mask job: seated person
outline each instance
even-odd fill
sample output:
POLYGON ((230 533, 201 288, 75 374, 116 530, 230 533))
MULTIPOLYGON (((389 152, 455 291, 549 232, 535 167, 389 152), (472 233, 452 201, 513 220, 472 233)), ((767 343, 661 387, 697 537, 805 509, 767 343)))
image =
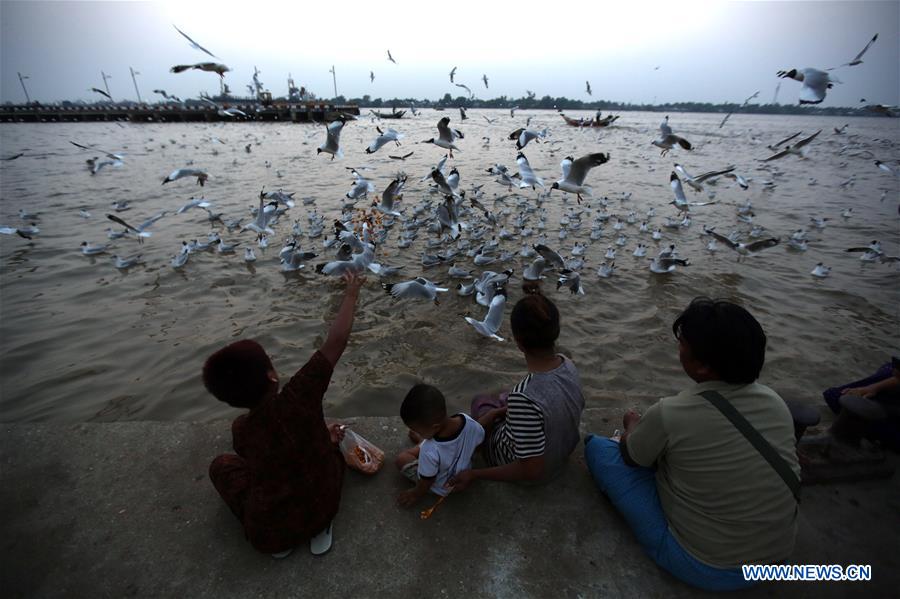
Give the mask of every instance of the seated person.
POLYGON ((845 385, 830 388, 822 393, 827 404, 838 417, 832 431, 838 438, 855 443, 861 438, 877 442, 900 453, 900 358, 893 356, 891 362, 885 363, 874 373, 868 377, 845 385), (842 409, 842 404, 846 404, 855 398, 847 411, 842 409))
POLYGON ((224 501, 242 524, 246 538, 258 550, 277 558, 286 557, 298 543, 312 539, 311 550, 316 554, 324 553, 331 547, 331 522, 338 510, 345 464, 338 445, 343 432, 337 423, 326 427, 322 404, 334 367, 345 349, 352 326, 355 306, 364 278, 347 273, 344 297, 324 344, 279 392, 278 376, 265 350, 256 341, 244 340, 230 344, 209 357, 203 367, 203 380, 206 387, 216 398, 234 407, 250 409, 248 413, 237 417, 232 426, 234 454, 220 455, 213 460, 209 470, 211 480, 224 501))
POLYGON ((540 293, 533 291, 518 301, 512 311, 510 321, 514 339, 525 360, 528 373, 509 393, 498 396, 478 396, 473 400, 471 413, 486 429, 485 454, 490 467, 462 471, 449 481, 457 490, 464 490, 474 479, 544 483, 559 475, 579 441, 579 427, 584 401, 578 371, 570 359, 556 352, 555 343, 560 333, 560 315, 553 302, 540 293))
POLYGON ((798 504, 794 492, 798 491, 800 470, 795 450, 792 417, 783 399, 771 389, 756 382, 764 362, 766 337, 761 326, 747 310, 727 301, 696 298, 675 321, 672 328, 678 343, 679 359, 686 374, 696 383, 675 396, 662 398, 641 417, 634 412, 625 413, 623 434, 620 441, 594 436, 586 438, 586 461, 596 483, 623 515, 646 553, 660 566, 683 581, 702 589, 720 591, 750 587, 753 583, 743 579, 741 564, 775 564, 788 558, 793 550, 797 528, 798 504), (781 474, 713 402, 723 399, 739 413, 772 449, 781 474), (705 398, 713 390, 719 397, 705 398))
POLYGON ((401 493, 396 500, 404 507, 411 506, 429 491, 441 496, 446 496, 452 490, 447 484, 450 478, 458 472, 470 468, 473 453, 484 439, 484 430, 481 424, 464 414, 458 414, 448 417, 444 397, 438 389, 430 385, 418 384, 410 389, 401 406, 401 417, 410 430, 410 437, 417 445, 400 453, 394 463, 402 473, 416 483, 415 487, 401 493))

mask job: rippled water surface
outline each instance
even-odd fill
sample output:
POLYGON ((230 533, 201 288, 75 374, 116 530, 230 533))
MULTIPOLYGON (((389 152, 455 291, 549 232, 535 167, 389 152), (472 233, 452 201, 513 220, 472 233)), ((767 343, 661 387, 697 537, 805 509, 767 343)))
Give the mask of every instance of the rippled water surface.
MULTIPOLYGON (((627 245, 619 249, 615 276, 601 280, 595 272, 616 236, 610 225, 589 247, 582 277, 586 295, 572 296, 549 277, 543 286, 564 314, 560 346, 579 366, 589 406, 614 406, 613 395, 654 396, 674 392, 689 382, 680 369, 670 323, 695 295, 729 297, 743 304, 762 322, 770 341, 762 380, 787 397, 818 403, 820 389, 866 374, 898 348, 900 276, 895 265, 863 262, 842 250, 880 240, 888 254, 898 255, 898 179, 874 167, 873 160, 900 159, 897 119, 736 115, 720 130, 721 115, 671 114, 671 127, 696 145, 693 152, 678 150, 663 158, 651 144, 663 114, 623 113, 615 128, 588 131, 566 126, 555 112, 471 110, 462 124, 457 111, 424 111, 417 117, 382 123, 406 134, 401 148, 387 147, 369 157, 363 149, 377 134, 369 118, 346 124, 342 137, 345 159, 332 161, 314 151, 325 138, 322 126, 266 123, 188 124, 0 124, 3 158, 24 151, 24 157, 0 163, 0 225, 21 226, 18 209, 38 212, 40 233, 30 242, 15 236, 0 235, 0 421, 207 420, 233 413, 206 393, 198 376, 204 357, 224 344, 244 336, 258 339, 270 352, 281 377, 288 377, 321 343, 340 298, 340 284, 307 269, 296 275, 282 274, 277 255, 296 218, 308 232, 307 213, 316 209, 329 222, 338 216, 352 177, 344 167, 368 165, 378 195, 400 167, 410 175, 402 205, 408 215, 424 199, 437 199, 420 180, 444 153, 435 146, 415 143, 436 135, 435 122, 445 114, 466 134, 449 165, 459 168, 462 190, 484 183, 482 200, 511 231, 519 202, 484 171, 496 161, 515 168, 515 146, 506 136, 531 118, 531 129, 549 128, 549 138, 524 149, 534 170, 549 184, 558 178, 563 156, 608 151, 612 159, 588 175, 596 199, 584 203, 583 226, 560 241, 560 218, 577 204, 556 190, 545 200, 547 244, 567 255, 575 241, 587 241, 600 198, 608 196, 608 212, 624 219, 633 210, 638 222, 626 225, 627 245), (80 242, 105 243, 111 201, 130 200, 132 208, 118 215, 136 223, 162 210, 173 211, 200 192, 227 218, 248 216, 262 186, 316 199, 314 204, 298 203, 277 225, 269 247, 251 267, 237 254, 197 253, 180 272, 168 264, 184 240, 205 236, 212 227, 201 210, 164 217, 141 247, 134 239, 116 240, 109 254, 142 254, 147 263, 121 272, 107 254, 87 258, 79 250, 80 242), (724 178, 712 187, 717 204, 695 208, 689 229, 666 229, 661 244, 637 230, 652 206, 651 228, 672 214, 669 174, 675 161, 694 174, 731 164, 752 182, 746 192, 724 178), (758 224, 782 240, 816 216, 829 218, 825 230, 809 229, 809 251, 800 254, 780 245, 739 263, 731 251, 708 254, 700 237, 702 225, 747 233, 751 226, 737 221, 737 206, 751 200, 758 224), (630 255, 638 242, 649 244, 651 253, 672 242, 691 265, 665 277, 649 273, 646 260, 630 255), (761 166, 769 145, 802 129, 807 135, 822 128, 805 161, 792 156, 761 166), (84 161, 94 154, 73 147, 70 140, 125 154, 125 165, 90 175, 84 161), (166 174, 191 162, 211 174, 202 190, 187 178, 162 187, 166 174), (817 261, 834 269, 826 280, 809 276, 817 261), (403 163, 387 156, 415 152, 403 163), (845 135, 832 132, 848 122, 845 135)), ((477 390, 513 385, 525 370, 515 345, 481 338, 462 318, 486 313, 473 299, 444 293, 439 304, 390 299, 372 274, 361 294, 353 335, 325 400, 331 415, 394 415, 407 388, 419 379, 438 385, 456 408, 477 390)), ((437 238, 423 229, 410 249, 397 249, 399 222, 378 249, 378 261, 404 267, 398 281, 421 275, 456 288, 445 267, 421 268, 425 240, 437 238)), ((509 337, 508 310, 519 297, 523 260, 517 257, 503 266, 516 270, 501 336, 509 337)), ((226 233, 222 237, 256 248, 254 233, 226 233)), ((303 237, 302 246, 328 257, 321 240, 303 237)), ((501 248, 516 251, 537 236, 502 242, 501 248)), ((533 207, 538 194, 529 188, 518 193, 533 207)), ((687 188, 688 199, 707 199, 687 188)), ((475 269, 470 257, 456 263, 475 269)))

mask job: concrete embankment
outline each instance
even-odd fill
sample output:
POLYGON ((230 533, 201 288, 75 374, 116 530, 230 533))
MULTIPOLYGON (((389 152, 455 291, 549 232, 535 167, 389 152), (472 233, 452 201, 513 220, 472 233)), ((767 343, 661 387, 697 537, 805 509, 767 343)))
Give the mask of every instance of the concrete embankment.
MULTIPOLYGON (((0 507, 3 511, 0 577, 4 597, 549 597, 684 597, 702 595, 657 568, 641 551, 622 519, 592 484, 579 447, 565 475, 548 486, 533 489, 498 483, 479 483, 466 492, 451 496, 428 521, 420 520, 418 510, 431 504, 431 499, 411 511, 397 508, 393 497, 409 485, 389 464, 373 478, 348 470, 331 553, 315 558, 303 546, 280 562, 254 551, 207 478, 207 465, 216 454, 230 450, 229 422, 136 422, 84 424, 3 424, 0 464, 0 507)), ((735 596, 894 596, 900 585, 900 474, 889 480, 805 488, 797 546, 791 564, 872 564, 872 582, 767 583, 735 596)), ((406 445, 405 430, 399 418, 360 418, 347 421, 390 455, 406 445)), ((621 422, 621 411, 594 409, 585 412, 584 430, 608 434, 621 422)))

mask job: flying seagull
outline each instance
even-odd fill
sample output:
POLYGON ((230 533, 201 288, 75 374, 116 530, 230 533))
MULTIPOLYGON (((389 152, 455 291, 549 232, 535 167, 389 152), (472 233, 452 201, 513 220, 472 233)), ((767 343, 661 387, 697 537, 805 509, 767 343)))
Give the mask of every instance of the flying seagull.
POLYGON ((482 79, 486 89, 488 89, 488 78, 486 74, 483 74, 482 79))
POLYGON ((395 64, 397 64, 393 57, 392 56, 390 50, 387 50, 387 54, 388 60, 395 64))
POLYGON ((765 162, 781 158, 790 154, 793 154, 798 156, 805 157, 806 151, 802 149, 820 134, 821 129, 814 134, 795 143, 795 144, 786 146, 785 149, 761 161, 765 162))
POLYGON ((601 165, 609 161, 610 154, 596 153, 583 156, 576 160, 571 157, 567 157, 560 163, 562 178, 552 184, 551 189, 559 189, 565 192, 571 193, 575 193, 579 203, 582 201, 581 194, 591 195, 591 187, 583 184, 588 173, 593 167, 601 165))
POLYGON ((451 83, 454 83, 454 79, 457 68, 455 65, 451 71, 450 71, 449 75, 451 83))
POLYGON ((373 83, 375 78, 374 74, 374 71, 370 71, 370 84, 372 81, 373 83))
POLYGON ((692 150, 692 145, 687 140, 679 136, 673 134, 668 122, 669 117, 666 116, 660 126, 660 137, 650 143, 662 149, 660 156, 665 156, 676 144, 686 150, 692 150))
POLYGON ((751 256, 760 251, 778 245, 779 241, 777 238, 772 238, 756 241, 749 243, 736 243, 729 238, 714 231, 709 230, 708 234, 735 251, 739 254, 739 260, 741 256, 751 256))
POLYGON ((95 87, 92 87, 90 91, 100 94, 112 101, 112 99, 110 95, 104 91, 99 89, 95 87))
POLYGON ((586 81, 586 93, 590 96, 592 95, 592 91, 591 86, 589 81, 586 81))
POLYGON ((232 70, 223 64, 211 62, 205 62, 203 63, 198 63, 190 65, 176 65, 170 68, 170 72, 175 73, 179 73, 191 69, 217 73, 220 77, 224 77, 225 72, 232 70))
POLYGON ((799 101, 799 104, 817 104, 822 102, 825 98, 827 90, 832 88, 834 83, 839 81, 831 78, 827 72, 812 68, 782 70, 777 72, 778 77, 783 78, 790 78, 802 83, 799 101))
POLYGON ((208 50, 203 47, 197 43, 189 36, 173 24, 173 26, 183 37, 187 39, 192 47, 201 51, 214 58, 218 58, 208 50))

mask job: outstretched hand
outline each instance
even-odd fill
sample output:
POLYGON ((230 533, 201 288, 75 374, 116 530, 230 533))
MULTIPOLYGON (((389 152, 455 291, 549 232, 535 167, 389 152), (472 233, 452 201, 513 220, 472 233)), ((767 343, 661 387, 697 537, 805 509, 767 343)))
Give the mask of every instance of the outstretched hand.
POLYGON ((346 292, 351 293, 358 294, 360 288, 366 281, 366 276, 350 271, 345 271, 342 277, 346 284, 346 292))
POLYGON ((865 398, 871 398, 877 394, 877 390, 873 388, 873 384, 868 386, 861 387, 855 388, 845 388, 841 390, 841 396, 846 395, 852 395, 861 396, 865 398))

